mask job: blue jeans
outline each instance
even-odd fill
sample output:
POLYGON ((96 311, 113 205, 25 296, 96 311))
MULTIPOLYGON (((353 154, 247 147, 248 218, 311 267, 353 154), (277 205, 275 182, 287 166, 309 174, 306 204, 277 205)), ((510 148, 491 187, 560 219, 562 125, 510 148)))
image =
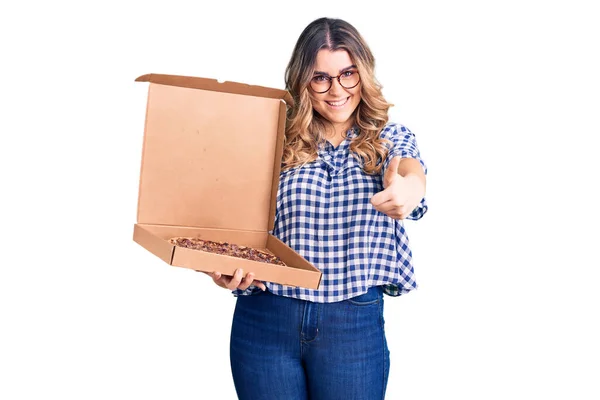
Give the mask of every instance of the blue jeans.
POLYGON ((230 346, 230 359, 234 383, 239 399, 268 400, 375 400, 384 399, 389 373, 389 353, 384 330, 383 307, 383 292, 381 287, 373 287, 365 294, 336 303, 316 303, 275 295, 267 291, 255 295, 238 297, 233 318, 230 346))

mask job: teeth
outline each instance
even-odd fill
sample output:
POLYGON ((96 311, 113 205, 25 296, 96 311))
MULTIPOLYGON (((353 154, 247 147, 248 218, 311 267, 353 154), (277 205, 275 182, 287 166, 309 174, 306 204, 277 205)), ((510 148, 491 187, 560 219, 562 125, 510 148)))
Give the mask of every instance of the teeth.
POLYGON ((333 106, 340 106, 346 103, 348 99, 348 98, 335 102, 327 101, 327 103, 333 106))

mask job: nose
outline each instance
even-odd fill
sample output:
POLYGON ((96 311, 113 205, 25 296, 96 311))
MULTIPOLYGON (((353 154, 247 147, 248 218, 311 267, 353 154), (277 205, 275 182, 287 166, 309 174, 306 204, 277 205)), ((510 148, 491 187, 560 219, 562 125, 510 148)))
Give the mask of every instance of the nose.
POLYGON ((345 92, 345 90, 341 85, 338 80, 338 79, 333 78, 331 83, 331 87, 329 91, 329 93, 334 95, 337 93, 341 93, 345 92))

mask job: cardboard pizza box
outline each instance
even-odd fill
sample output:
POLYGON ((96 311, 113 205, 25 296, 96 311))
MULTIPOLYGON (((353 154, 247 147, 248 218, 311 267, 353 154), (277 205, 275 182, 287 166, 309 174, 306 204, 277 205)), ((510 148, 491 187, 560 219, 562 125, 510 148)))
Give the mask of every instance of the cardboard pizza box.
POLYGON ((229 276, 238 268, 255 273, 255 279, 314 289, 319 287, 322 274, 319 270, 285 244, 269 233, 274 227, 277 193, 283 144, 287 105, 293 101, 287 91, 232 82, 221 83, 212 79, 171 75, 150 74, 137 77, 136 82, 149 82, 139 185, 137 221, 134 225, 133 240, 169 265, 207 272, 218 271, 229 276), (170 244, 169 239, 178 236, 199 237, 206 240, 220 241, 265 250, 279 257, 287 266, 282 266, 183 248, 170 244))

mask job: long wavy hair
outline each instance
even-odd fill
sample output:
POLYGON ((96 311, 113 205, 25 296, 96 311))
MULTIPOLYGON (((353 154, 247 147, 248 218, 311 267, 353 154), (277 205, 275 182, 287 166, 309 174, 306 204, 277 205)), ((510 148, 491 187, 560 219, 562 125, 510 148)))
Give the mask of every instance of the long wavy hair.
POLYGON ((374 76, 375 60, 366 42, 355 28, 346 21, 338 19, 320 18, 309 24, 301 34, 296 44, 285 72, 286 89, 294 98, 294 105, 288 108, 285 141, 282 161, 284 170, 304 165, 317 159, 319 145, 325 141, 325 130, 333 124, 313 110, 309 88, 309 83, 313 76, 317 53, 322 49, 347 51, 353 62, 357 67, 360 77, 361 100, 353 115, 354 123, 359 129, 358 135, 351 140, 350 147, 351 152, 362 161, 363 169, 368 174, 379 174, 388 150, 388 141, 379 137, 381 131, 388 121, 388 110, 393 105, 386 101, 382 94, 382 87, 374 76))

